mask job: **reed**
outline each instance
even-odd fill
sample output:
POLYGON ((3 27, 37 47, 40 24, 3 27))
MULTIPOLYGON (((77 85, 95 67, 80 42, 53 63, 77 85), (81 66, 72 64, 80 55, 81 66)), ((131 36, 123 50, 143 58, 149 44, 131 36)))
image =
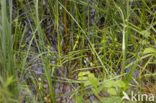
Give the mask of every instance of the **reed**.
POLYGON ((155 27, 155 5, 152 0, 141 0, 137 1, 133 0, 77 0, 21 0, 17 1, 7 0, 0 0, 0 7, 0 102, 9 103, 29 102, 34 103, 42 102, 47 103, 67 103, 71 102, 78 103, 88 103, 92 102, 105 103, 107 102, 112 103, 115 101, 118 103, 125 102, 122 98, 122 92, 126 91, 129 95, 132 90, 141 93, 154 93, 145 88, 149 87, 154 88, 155 82, 155 46, 156 42, 155 33, 156 32, 155 27))

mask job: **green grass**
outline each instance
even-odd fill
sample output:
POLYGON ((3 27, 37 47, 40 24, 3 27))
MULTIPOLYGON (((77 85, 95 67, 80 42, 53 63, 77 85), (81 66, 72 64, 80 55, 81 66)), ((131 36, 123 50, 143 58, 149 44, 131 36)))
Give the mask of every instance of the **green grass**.
POLYGON ((127 101, 122 101, 123 91, 130 95, 133 90, 136 93, 143 93, 155 94, 156 92, 155 88, 156 48, 156 28, 155 30, 156 22, 156 5, 154 0, 124 0, 126 1, 118 0, 21 0, 17 1, 7 0, 1 0, 0 5, 0 102, 5 103, 21 103, 25 102, 36 103, 104 103, 119 103, 127 101))
POLYGON ((9 6, 7 6, 7 4, 5 0, 1 0, 1 26, 0 31, 1 29, 0 36, 0 69, 0 84, 1 92, 0 92, 2 99, 0 98, 1 103, 2 102, 4 98, 4 103, 10 102, 12 98, 14 98, 18 99, 18 94, 17 90, 19 90, 16 88, 17 84, 15 84, 14 79, 16 80, 17 78, 17 71, 15 69, 15 58, 13 46, 14 40, 14 35, 12 35, 12 4, 13 3, 9 2, 9 6), (13 93, 15 95, 13 95, 9 93, 13 93), (8 10, 9 8, 9 12, 8 10))

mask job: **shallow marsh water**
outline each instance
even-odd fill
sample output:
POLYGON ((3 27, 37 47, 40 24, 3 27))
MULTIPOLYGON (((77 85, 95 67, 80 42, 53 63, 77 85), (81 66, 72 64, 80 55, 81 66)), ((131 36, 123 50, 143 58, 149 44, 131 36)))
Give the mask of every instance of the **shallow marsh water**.
POLYGON ((18 0, 20 1, 12 0, 1 0, 0 13, 0 37, 0 100, 7 101, 3 103, 13 103, 9 101, 13 99, 19 103, 29 103, 37 102, 46 103, 105 103, 106 99, 112 103, 120 101, 123 95, 121 91, 126 91, 129 96, 131 91, 143 93, 155 93, 155 77, 156 67, 155 62, 156 42, 155 36, 156 32, 155 27, 155 5, 152 0, 142 0, 138 1, 128 0, 51 0, 18 0), (11 91, 19 89, 16 97, 15 97, 6 93, 17 94, 11 91), (11 81, 12 75, 14 79, 18 78, 14 85, 11 81), (2 82, 1 75, 9 75, 2 77, 6 83, 2 82), (2 17, 6 21, 2 23, 2 17), (16 68, 10 71, 10 67, 16 68), (4 90, 6 94, 2 95, 4 90), (14 57, 14 60, 9 58, 14 57), (5 59, 6 63, 3 62, 5 59))

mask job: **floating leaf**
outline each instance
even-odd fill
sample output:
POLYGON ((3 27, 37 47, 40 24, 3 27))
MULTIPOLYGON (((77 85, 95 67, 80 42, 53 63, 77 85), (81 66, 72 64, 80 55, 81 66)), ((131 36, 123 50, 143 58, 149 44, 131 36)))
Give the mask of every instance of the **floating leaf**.
POLYGON ((145 30, 140 33, 146 38, 148 38, 150 36, 150 32, 146 30, 145 30))
POLYGON ((149 41, 145 40, 143 40, 139 42, 143 45, 149 44, 149 41))
POLYGON ((109 88, 114 86, 114 81, 109 81, 105 83, 104 86, 105 87, 109 88))
POLYGON ((78 80, 83 81, 88 80, 88 77, 81 76, 83 77, 79 77, 78 80))
POLYGON ((88 71, 86 72, 80 72, 78 75, 78 77, 87 75, 91 72, 88 71))
POLYGON ((109 88, 107 91, 108 94, 113 95, 117 95, 117 93, 115 89, 113 88, 109 88))
POLYGON ((92 84, 91 83, 90 81, 85 81, 84 86, 88 86, 92 84))
POLYGON ((89 73, 88 76, 88 77, 92 79, 92 78, 96 78, 95 77, 93 73, 89 73))
POLYGON ((91 82, 92 86, 96 88, 98 86, 99 82, 99 80, 95 77, 93 73, 91 73, 87 76, 89 77, 89 81, 91 82))
POLYGON ((104 98, 100 99, 104 102, 102 103, 123 103, 121 98, 116 96, 111 96, 113 97, 104 98))
POLYGON ((124 87, 123 88, 126 86, 124 82, 121 80, 117 80, 119 81, 115 81, 115 84, 117 84, 113 87, 122 87, 120 88, 124 87))
POLYGON ((146 48, 143 53, 143 54, 150 53, 156 53, 156 49, 152 48, 146 48))

